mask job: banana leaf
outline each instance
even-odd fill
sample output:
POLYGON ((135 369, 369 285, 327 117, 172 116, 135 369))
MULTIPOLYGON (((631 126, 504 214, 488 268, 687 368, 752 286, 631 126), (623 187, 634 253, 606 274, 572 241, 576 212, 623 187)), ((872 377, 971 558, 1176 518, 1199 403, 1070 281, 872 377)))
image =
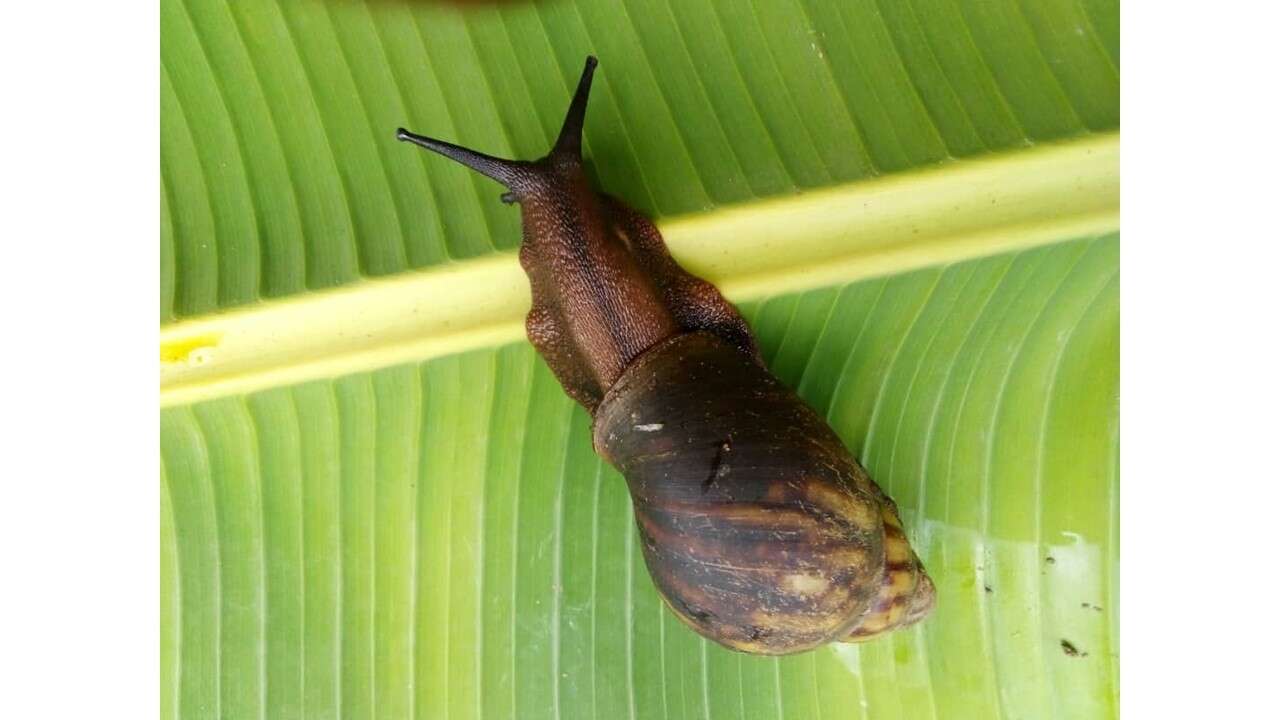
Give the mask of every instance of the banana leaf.
POLYGON ((1100 718, 1118 714, 1118 5, 1104 0, 774 0, 429 2, 425 0, 161 0, 161 705, 163 717, 1100 718), (394 140, 401 125, 507 157, 537 158, 550 146, 585 55, 601 58, 584 143, 596 184, 657 219, 679 260, 718 283, 748 316, 771 369, 823 415, 901 509, 910 538, 939 587, 938 610, 923 624, 881 639, 774 659, 733 653, 692 633, 663 607, 643 566, 624 480, 592 453, 589 416, 568 399, 519 331, 528 296, 514 259, 520 220, 492 182, 394 140))

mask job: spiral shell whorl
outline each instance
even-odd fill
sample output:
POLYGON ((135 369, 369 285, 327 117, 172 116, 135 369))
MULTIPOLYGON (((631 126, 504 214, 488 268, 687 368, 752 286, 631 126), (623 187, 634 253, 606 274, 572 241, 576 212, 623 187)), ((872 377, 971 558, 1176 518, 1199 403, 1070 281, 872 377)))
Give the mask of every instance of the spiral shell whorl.
POLYGON ((863 639, 921 619, 933 606, 933 587, 906 541, 895 507, 871 481, 827 424, 762 366, 756 341, 742 316, 712 284, 678 265, 652 221, 620 201, 593 190, 581 159, 581 137, 596 60, 588 56, 556 143, 545 157, 531 161, 504 159, 400 128, 396 137, 458 162, 506 186, 503 202, 520 204, 523 233, 519 257, 530 282, 531 302, 526 335, 569 395, 595 416, 594 440, 597 451, 627 477, 649 571, 668 606, 696 631, 733 649, 766 654, 797 652, 837 639, 863 639))
POLYGON ((932 606, 932 584, 926 601, 920 598, 928 581, 902 535, 895 508, 869 478, 823 419, 751 357, 712 334, 690 333, 671 338, 638 358, 604 397, 596 412, 595 448, 627 477, 648 568, 664 600, 680 618, 700 633, 731 648, 754 653, 783 654, 809 649, 827 642, 883 632, 923 616, 932 606), (865 615, 876 629, 861 627, 865 615))
POLYGON ((936 591, 932 581, 925 572, 917 554, 911 549, 892 502, 886 500, 883 509, 885 532, 885 549, 886 563, 881 586, 870 606, 844 641, 859 642, 874 638, 886 632, 918 622, 932 612, 936 599, 936 591))

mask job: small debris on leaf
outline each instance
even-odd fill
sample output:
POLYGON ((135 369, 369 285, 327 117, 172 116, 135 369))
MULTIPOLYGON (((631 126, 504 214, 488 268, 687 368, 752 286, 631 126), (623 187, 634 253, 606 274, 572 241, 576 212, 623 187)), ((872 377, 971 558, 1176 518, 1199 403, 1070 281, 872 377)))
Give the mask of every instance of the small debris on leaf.
POLYGON ((1087 657, 1089 653, 1081 651, 1077 648, 1069 641, 1065 639, 1061 639, 1060 644, 1064 654, 1070 657, 1087 657))

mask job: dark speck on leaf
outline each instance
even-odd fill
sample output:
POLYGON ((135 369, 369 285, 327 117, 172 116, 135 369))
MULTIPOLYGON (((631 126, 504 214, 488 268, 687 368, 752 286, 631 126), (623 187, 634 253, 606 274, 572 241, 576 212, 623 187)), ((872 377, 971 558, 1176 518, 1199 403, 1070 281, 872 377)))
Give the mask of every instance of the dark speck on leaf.
POLYGON ((1052 556, 1046 556, 1045 561, 1049 564, 1054 564, 1056 563, 1056 559, 1052 556))
POLYGON ((1065 639, 1061 639, 1060 644, 1064 654, 1070 657, 1088 657, 1088 652, 1082 652, 1069 641, 1065 639))

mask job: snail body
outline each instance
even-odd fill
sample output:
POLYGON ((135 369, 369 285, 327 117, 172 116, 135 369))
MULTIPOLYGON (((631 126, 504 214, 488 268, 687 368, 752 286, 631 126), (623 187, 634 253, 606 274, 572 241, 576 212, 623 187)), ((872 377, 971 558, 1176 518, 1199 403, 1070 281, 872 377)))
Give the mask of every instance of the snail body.
POLYGON ((871 480, 826 422, 766 369, 747 323, 713 285, 688 273, 672 259, 655 225, 619 200, 593 191, 582 167, 580 136, 596 60, 589 57, 558 139, 548 156, 533 162, 500 159, 400 129, 398 137, 456 160, 508 187, 501 199, 520 204, 523 228, 520 261, 530 281, 533 304, 525 323, 528 337, 566 391, 592 414, 595 450, 627 478, 646 564, 667 607, 697 632, 728 647, 751 653, 782 654, 807 650, 831 641, 865 639, 919 621, 934 607, 934 587, 908 543, 895 505, 871 480))

